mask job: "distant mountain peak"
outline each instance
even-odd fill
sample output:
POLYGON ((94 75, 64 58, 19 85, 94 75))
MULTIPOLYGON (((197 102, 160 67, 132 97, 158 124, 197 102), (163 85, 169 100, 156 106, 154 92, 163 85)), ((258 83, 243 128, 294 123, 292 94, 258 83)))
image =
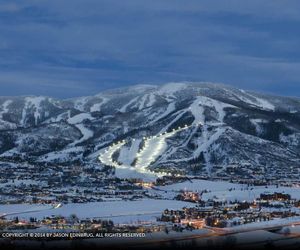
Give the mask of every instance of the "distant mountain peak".
POLYGON ((39 165, 48 164, 85 164, 96 163, 100 165, 111 162, 117 162, 125 169, 139 168, 143 170, 189 173, 193 172, 202 175, 230 176, 229 166, 239 164, 243 167, 246 163, 248 171, 235 172, 254 179, 256 175, 272 175, 272 171, 281 178, 298 170, 281 171, 287 167, 300 170, 300 101, 292 98, 270 96, 237 89, 227 85, 207 83, 176 82, 159 85, 138 85, 101 92, 97 95, 63 100, 59 100, 46 97, 0 97, 0 161, 24 161, 39 165), (104 163, 98 161, 98 155, 112 148, 116 150, 107 155, 104 163))

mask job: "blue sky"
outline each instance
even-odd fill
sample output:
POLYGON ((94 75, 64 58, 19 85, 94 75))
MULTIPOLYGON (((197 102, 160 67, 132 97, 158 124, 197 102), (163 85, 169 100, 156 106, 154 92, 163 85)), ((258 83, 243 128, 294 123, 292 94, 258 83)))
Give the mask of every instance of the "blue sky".
POLYGON ((174 81, 203 81, 220 82, 246 89, 291 96, 300 96, 300 0, 253 0, 249 1, 231 0, 103 0, 25 0, 14 1, 0 0, 0 77, 1 95, 24 95, 29 94, 54 96, 60 98, 95 94, 105 89, 134 84, 147 83, 159 84, 174 81))

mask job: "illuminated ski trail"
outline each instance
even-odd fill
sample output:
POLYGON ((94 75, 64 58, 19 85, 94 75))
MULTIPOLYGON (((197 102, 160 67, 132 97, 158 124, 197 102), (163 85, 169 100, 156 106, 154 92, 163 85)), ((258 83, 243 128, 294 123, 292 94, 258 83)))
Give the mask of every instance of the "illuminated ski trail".
MULTIPOLYGON (((165 132, 161 134, 154 136, 147 137, 143 137, 144 144, 142 149, 136 154, 136 161, 135 166, 126 165, 120 162, 114 161, 112 158, 113 154, 122 148, 127 142, 124 140, 112 145, 101 154, 100 153, 99 159, 103 164, 111 166, 117 169, 126 169, 137 172, 143 174, 156 175, 154 176, 160 177, 165 175, 169 175, 169 173, 163 172, 155 172, 148 169, 158 158, 160 156, 163 154, 167 147, 166 139, 171 137, 180 131, 185 130, 195 125, 194 124, 190 126, 185 125, 184 127, 179 127, 176 129, 174 129, 170 132, 165 132)), ((196 126, 202 125, 202 123, 198 123, 196 126)))
POLYGON ((112 159, 113 154, 117 151, 124 145, 126 144, 126 141, 124 140, 122 141, 121 141, 108 147, 108 149, 106 149, 104 153, 99 156, 99 160, 103 163, 109 166, 112 166, 117 168, 121 168, 122 166, 117 162, 112 159))
POLYGON ((141 151, 137 154, 136 170, 142 173, 149 171, 147 168, 153 163, 156 161, 159 156, 163 154, 167 147, 166 139, 173 136, 174 135, 180 131, 189 127, 187 126, 183 128, 173 129, 173 132, 166 132, 162 134, 155 136, 144 138, 144 146, 141 151))

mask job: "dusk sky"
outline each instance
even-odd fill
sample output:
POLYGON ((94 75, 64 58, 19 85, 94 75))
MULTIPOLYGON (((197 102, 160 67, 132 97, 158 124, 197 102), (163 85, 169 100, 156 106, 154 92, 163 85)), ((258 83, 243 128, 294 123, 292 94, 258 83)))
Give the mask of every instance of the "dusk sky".
POLYGON ((300 96, 300 0, 253 0, 249 1, 233 0, 96 0, 19 0, 0 0, 0 77, 1 95, 44 95, 62 98, 95 94, 105 89, 136 84, 159 84, 168 82, 193 81, 219 82, 245 89, 265 92, 279 95, 300 96))

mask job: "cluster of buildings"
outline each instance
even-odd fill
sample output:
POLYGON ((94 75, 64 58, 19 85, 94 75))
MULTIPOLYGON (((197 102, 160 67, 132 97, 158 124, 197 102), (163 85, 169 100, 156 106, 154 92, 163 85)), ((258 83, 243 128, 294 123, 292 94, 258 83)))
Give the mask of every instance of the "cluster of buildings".
POLYGON ((62 203, 81 203, 102 201, 111 200, 130 200, 139 199, 147 197, 146 189, 151 187, 153 183, 142 182, 138 180, 122 180, 113 176, 108 176, 103 173, 103 170, 95 168, 92 165, 90 168, 78 166, 50 166, 46 168, 37 166, 33 169, 31 165, 24 164, 24 166, 13 167, 12 165, 5 165, 1 166, 1 170, 0 183, 0 204, 9 204, 30 203, 39 204, 62 203))
POLYGON ((246 183, 255 184, 264 184, 266 185, 272 183, 279 183, 281 184, 286 182, 290 183, 294 182, 298 182, 299 176, 300 171, 298 167, 286 165, 279 168, 271 165, 267 166, 255 166, 248 162, 239 162, 228 165, 225 169, 222 165, 219 166, 215 165, 212 171, 209 176, 217 179, 238 181, 242 181, 246 183))
POLYGON ((72 215, 68 217, 58 216, 45 217, 41 220, 36 220, 38 219, 32 217, 28 220, 20 220, 17 216, 13 219, 9 220, 4 219, 0 219, 0 230, 8 230, 29 229, 37 229, 42 227, 46 227, 53 230, 86 231, 103 231, 108 232, 114 229, 114 224, 111 220, 89 219, 84 219, 82 220, 78 219, 76 215, 72 215))
POLYGON ((0 231, 5 231, 26 230, 30 229, 32 230, 37 229, 37 233, 40 228, 46 229, 51 232, 52 230, 56 232, 69 232, 102 233, 124 233, 128 232, 133 233, 148 233, 159 232, 169 230, 173 230, 169 226, 162 223, 147 223, 147 222, 136 224, 115 224, 109 219, 105 220, 103 219, 93 218, 79 219, 75 214, 68 217, 60 216, 56 216, 46 217, 40 220, 32 217, 28 220, 22 220, 17 217, 10 219, 0 218, 0 231))
POLYGON ((227 227, 231 227, 245 224, 272 220, 276 218, 286 218, 300 215, 300 200, 292 199, 289 194, 279 192, 269 193, 262 193, 259 198, 251 202, 244 201, 228 202, 221 202, 213 200, 201 201, 200 195, 196 196, 196 193, 187 191, 183 191, 177 196, 183 200, 187 200, 198 203, 195 207, 188 208, 184 208, 180 210, 172 210, 166 209, 161 216, 160 221, 175 223, 185 226, 190 226, 197 229, 202 228, 205 224, 205 226, 222 228, 227 227))
MULTIPOLYGON (((199 229, 207 226, 220 228, 272 220, 276 218, 286 218, 300 215, 300 200, 293 199, 290 194, 280 192, 266 193, 261 193, 259 197, 250 202, 244 201, 238 201, 232 202, 215 199, 202 200, 202 196, 205 190, 198 192, 186 190, 182 190, 167 199, 175 199, 186 202, 194 203, 194 206, 177 210, 166 208, 156 223, 133 225, 115 225, 109 220, 90 219, 80 220, 75 215, 67 218, 55 216, 38 220, 31 218, 27 221, 21 221, 16 218, 12 220, 0 219, 0 229, 32 229, 44 226, 52 229, 61 230, 94 231, 139 232, 151 232, 188 229, 199 229)), ((134 200, 146 198, 164 199, 163 194, 159 187, 183 181, 189 181, 189 177, 175 176, 166 176, 159 178, 154 182, 149 182, 138 179, 120 179, 108 174, 102 169, 92 166, 88 167, 76 166, 32 166, 28 164, 14 165, 9 164, 1 166, 0 189, 0 204, 19 203, 35 203, 40 204, 63 203, 80 203, 116 200, 134 200)), ((252 185, 269 185, 274 180, 243 178, 229 181, 252 185)), ((226 176, 213 176, 214 180, 223 180, 226 176)), ((232 166, 223 172, 233 172, 237 170, 232 166)), ((291 182, 284 185, 291 186, 295 184, 291 182)), ((198 178, 207 178, 203 176, 198 178)))
POLYGON ((180 200, 184 201, 197 203, 201 201, 201 194, 197 192, 189 191, 182 190, 176 197, 177 200, 180 200))

